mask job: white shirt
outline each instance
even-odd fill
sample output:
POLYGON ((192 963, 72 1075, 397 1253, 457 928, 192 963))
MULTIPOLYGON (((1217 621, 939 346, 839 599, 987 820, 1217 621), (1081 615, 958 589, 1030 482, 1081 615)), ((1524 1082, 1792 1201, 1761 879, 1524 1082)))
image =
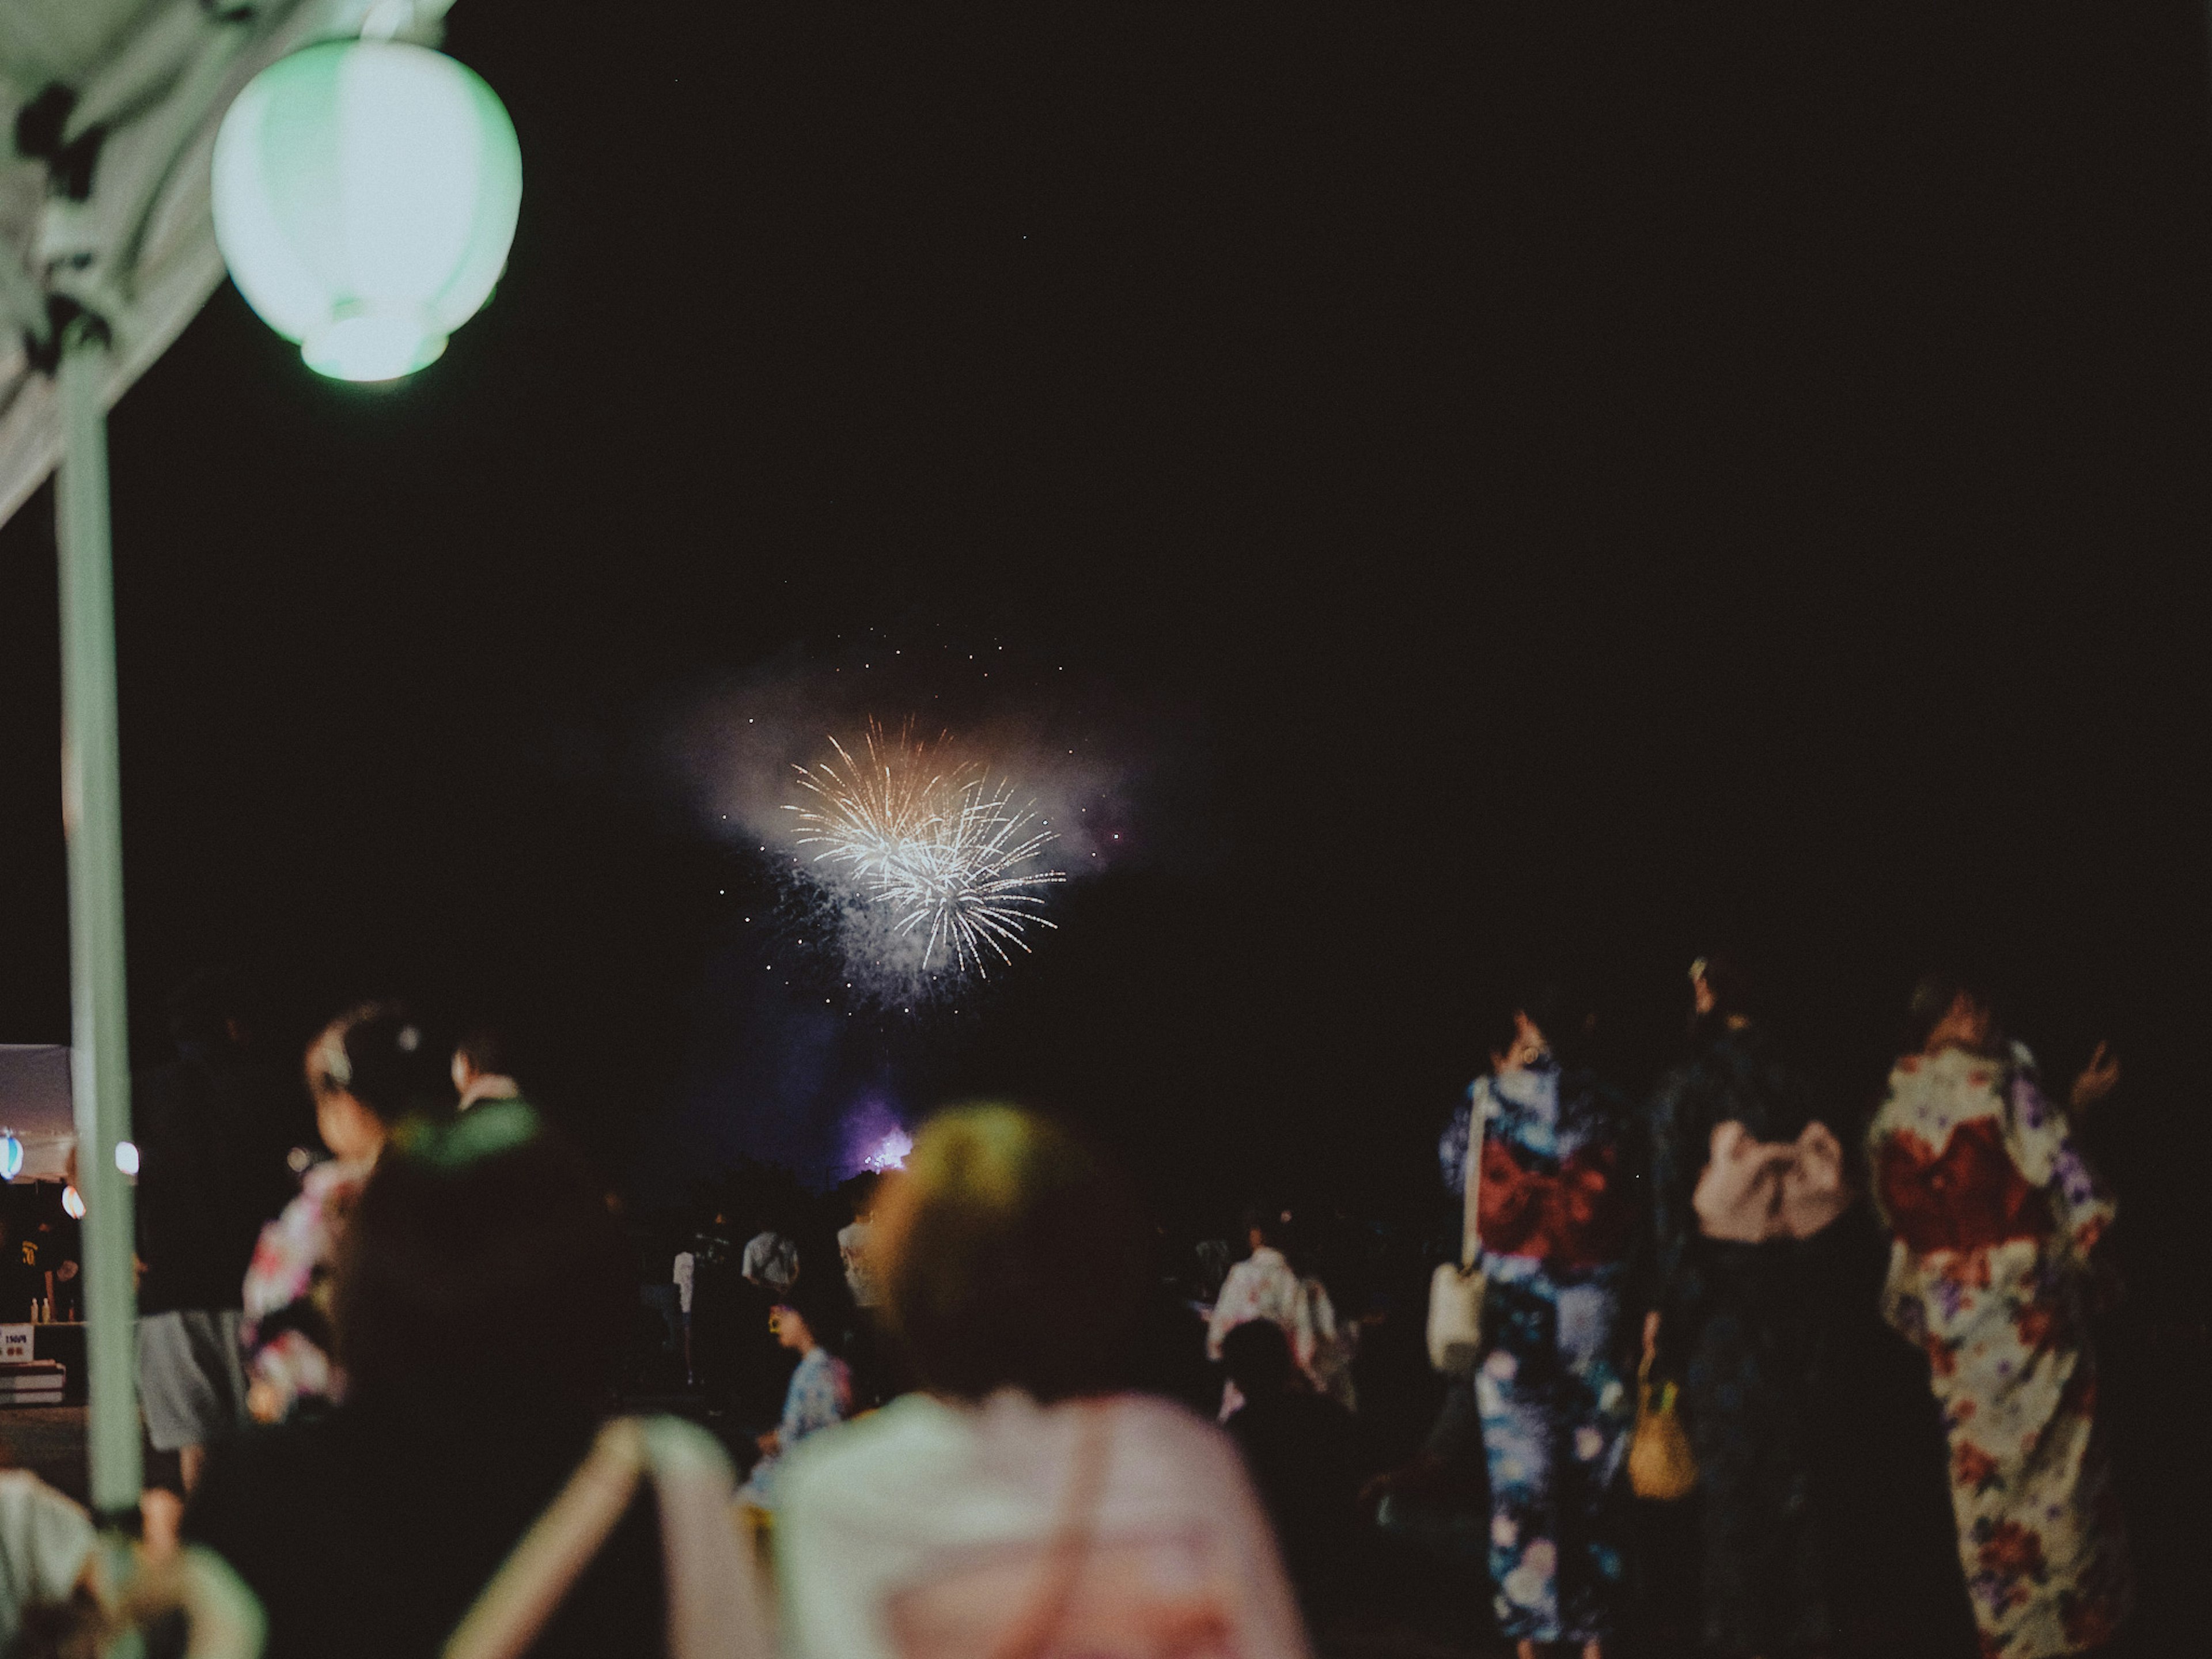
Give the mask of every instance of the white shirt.
POLYGON ((691 1311, 696 1273, 696 1258, 692 1252, 680 1252, 674 1257, 672 1279, 678 1290, 680 1310, 688 1316, 691 1311))
POLYGON ((1264 1245, 1231 1269, 1218 1298, 1208 1327, 1207 1357, 1218 1361, 1224 1336, 1237 1326, 1254 1320, 1267 1320, 1284 1329, 1296 1364, 1310 1372, 1317 1337, 1313 1321, 1313 1304, 1299 1279, 1280 1251, 1264 1245))
POLYGON ((741 1273, 748 1280, 777 1292, 787 1291, 797 1278, 799 1270, 797 1248, 792 1241, 775 1232, 764 1231, 748 1242, 741 1256, 741 1273))
POLYGON ((82 1574, 94 1545, 94 1532, 84 1509, 26 1470, 0 1470, 0 1650, 6 1650, 19 1631, 22 1607, 28 1601, 66 1600, 82 1574))
POLYGON ((880 1298, 866 1254, 871 1228, 868 1221, 857 1219, 838 1231, 837 1242, 847 1281, 856 1307, 872 1308, 879 1305, 880 1298))
POLYGON ((1231 1442, 1177 1405, 1139 1395, 1045 1407, 1012 1389, 974 1407, 911 1394, 871 1416, 811 1437, 785 1469, 778 1554, 789 1659, 974 1659, 1050 1596, 1059 1560, 1054 1547, 1079 1525, 1085 1538, 1074 1591, 1036 1659, 1070 1659, 1078 1653, 1148 1650, 1165 1630, 1212 1629, 1218 1635, 1188 1650, 1254 1659, 1305 1659, 1306 1638, 1268 1527, 1231 1442), (1087 1516, 1074 1516, 1067 1498, 1087 1420, 1103 1436, 1103 1478, 1087 1516))

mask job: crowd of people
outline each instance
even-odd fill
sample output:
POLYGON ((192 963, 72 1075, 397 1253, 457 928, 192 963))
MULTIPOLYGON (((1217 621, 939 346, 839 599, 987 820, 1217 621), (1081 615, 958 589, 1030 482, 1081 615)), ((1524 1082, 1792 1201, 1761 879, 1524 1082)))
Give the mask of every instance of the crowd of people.
POLYGON ((1985 987, 1932 974, 1914 992, 1910 1036, 1860 1146, 1850 1111, 1797 1067, 1759 1018, 1741 970, 1717 959, 1693 968, 1693 1050, 1639 1109, 1583 1063, 1590 1012, 1553 990, 1518 1007, 1442 1146, 1445 1182, 1462 1190, 1486 1281, 1482 1355, 1466 1380, 1489 1477, 1488 1562, 1499 1630, 1522 1644, 1577 1643, 1593 1656, 1620 1626, 1634 1540, 1626 1471, 1642 1377, 1676 1380, 1702 1494, 1702 1641, 1720 1655, 1827 1653, 1839 1639, 1834 1525, 1822 1463, 1842 1443, 1826 1382, 1860 1328, 1861 1298, 1922 1353, 1945 1434, 1959 1560, 1984 1656, 2031 1659, 2099 1650, 2113 1640, 2131 1605, 2127 1543, 2098 1407, 2092 1316, 2111 1292, 2111 1202, 2069 1127, 2115 1085, 2118 1066, 2100 1049, 2061 1103, 2048 1098, 2033 1055, 2004 1032, 1985 987), (1852 1259, 1875 1226, 1887 1239, 1887 1277, 1876 1291, 1852 1259))
MULTIPOLYGON (((522 1603, 486 1589, 534 1560, 562 1562, 509 1652, 856 1656, 1304 1655, 1310 1623, 1417 1563, 1467 1592, 1467 1632, 1600 1657, 1662 1603, 1693 1608, 1685 1642, 1728 1659, 1846 1652, 1849 1528, 1835 1503, 1838 1462, 1897 1469, 1899 1457, 1838 1422, 1857 1350, 1916 1357, 1955 1523, 1957 1580, 1985 1659, 2051 1659, 2107 1646, 2130 1612, 2129 1553, 2099 1401, 2094 1318, 2113 1297, 2112 1203, 2069 1127, 2118 1081, 2103 1050, 2057 1100, 1982 985, 1931 975, 1912 995, 1910 1038, 1869 1121, 1796 1065, 1737 967, 1714 958, 1692 969, 1688 1052, 1639 1100, 1593 1064, 1595 1011, 1554 982, 1499 1008, 1486 1067, 1442 1133, 1440 1172, 1480 1292, 1480 1342, 1409 1388, 1401 1364, 1421 1311, 1392 1274, 1430 1264, 1356 1218, 1256 1202, 1238 1226, 1171 1238, 1080 1135, 1013 1106, 957 1108, 924 1125, 903 1170, 814 1195, 764 1170, 725 1182, 708 1222, 641 1253, 604 1179, 526 1098, 495 1034, 446 1042, 403 1004, 362 1004, 318 1033, 298 1073, 268 1060, 234 986, 196 981, 172 1006, 179 1060, 140 1080, 141 1395, 152 1445, 178 1456, 181 1544, 218 1561, 259 1600, 272 1656, 429 1653, 522 1603), (587 1547, 516 1548, 592 1504, 624 1401, 685 1413, 714 1432, 719 1542, 769 1574, 702 1618, 675 1586, 703 1559, 674 1485, 611 1485, 587 1547), (1696 1499, 1638 1489, 1632 1447, 1680 1429, 1695 1462, 1696 1499), (1417 1452, 1385 1426, 1412 1401, 1429 1421, 1417 1452)), ((62 1652, 57 1606, 109 1618, 84 1517, 27 1474, 0 1475, 0 1644, 62 1652)), ((647 1433, 634 1461, 701 1468, 647 1433)))

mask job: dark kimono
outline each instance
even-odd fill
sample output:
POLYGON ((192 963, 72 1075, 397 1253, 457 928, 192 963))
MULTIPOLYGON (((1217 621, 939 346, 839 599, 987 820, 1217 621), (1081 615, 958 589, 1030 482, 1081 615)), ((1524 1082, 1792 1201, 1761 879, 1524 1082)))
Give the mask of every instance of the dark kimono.
POLYGON ((1741 1244, 1703 1237, 1692 1203, 1717 1125, 1733 1120, 1759 1142, 1793 1142, 1810 1121, 1826 1118, 1810 1084, 1785 1063, 1772 1042, 1756 1026, 1720 1032, 1660 1084, 1651 1113, 1656 1296, 1662 1312, 1661 1370, 1682 1381, 1684 1413, 1703 1484, 1705 1644, 1720 1655, 1783 1656, 1828 1647, 1835 1638, 1826 1591, 1827 1565, 1814 1504, 1813 1401, 1835 1324, 1844 1275, 1837 1257, 1840 1224, 1809 1239, 1741 1244))

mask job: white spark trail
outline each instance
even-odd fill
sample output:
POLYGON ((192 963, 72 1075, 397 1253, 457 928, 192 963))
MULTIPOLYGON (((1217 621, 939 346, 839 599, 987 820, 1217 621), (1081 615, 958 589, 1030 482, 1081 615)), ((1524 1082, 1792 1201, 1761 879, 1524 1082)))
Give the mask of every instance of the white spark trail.
POLYGON ((947 953, 954 972, 989 975, 986 951, 1005 965, 1012 963, 1008 947, 1030 951, 1023 932, 1032 925, 1051 929, 1040 889, 1066 881, 1064 872, 1036 866, 1057 834, 1041 827, 1030 804, 1017 805, 1010 782, 993 783, 980 764, 946 762, 906 730, 895 740, 872 721, 865 737, 865 766, 834 737, 829 738, 836 760, 794 768, 798 787, 814 796, 815 805, 789 805, 803 831, 797 844, 818 848, 812 859, 834 882, 855 887, 866 902, 893 912, 893 937, 922 937, 922 970, 930 972, 947 953))

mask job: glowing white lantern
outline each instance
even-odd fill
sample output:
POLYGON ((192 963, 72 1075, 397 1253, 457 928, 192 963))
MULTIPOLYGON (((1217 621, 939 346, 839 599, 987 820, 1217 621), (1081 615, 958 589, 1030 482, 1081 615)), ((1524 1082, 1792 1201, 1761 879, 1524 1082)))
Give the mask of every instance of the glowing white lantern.
POLYGON ((443 353, 447 336, 483 305, 503 268, 514 233, 521 189, 520 147, 506 109, 480 76, 426 46, 346 40, 314 46, 271 64, 247 84, 223 118, 213 155, 213 202, 217 240, 240 294, 276 332, 301 343, 305 361, 320 374, 350 380, 386 380, 422 368, 443 353))
POLYGON ((21 1171, 25 1159, 25 1152, 21 1141, 12 1133, 0 1132, 0 1181, 13 1181, 21 1171))
POLYGON ((137 1177, 140 1170, 140 1155, 134 1143, 128 1141, 119 1141, 115 1147, 114 1158, 118 1171, 128 1177, 137 1177))
POLYGON ((81 1220, 85 1217, 86 1208, 82 1198, 74 1185, 65 1185, 63 1198, 63 1207, 70 1218, 81 1220))

